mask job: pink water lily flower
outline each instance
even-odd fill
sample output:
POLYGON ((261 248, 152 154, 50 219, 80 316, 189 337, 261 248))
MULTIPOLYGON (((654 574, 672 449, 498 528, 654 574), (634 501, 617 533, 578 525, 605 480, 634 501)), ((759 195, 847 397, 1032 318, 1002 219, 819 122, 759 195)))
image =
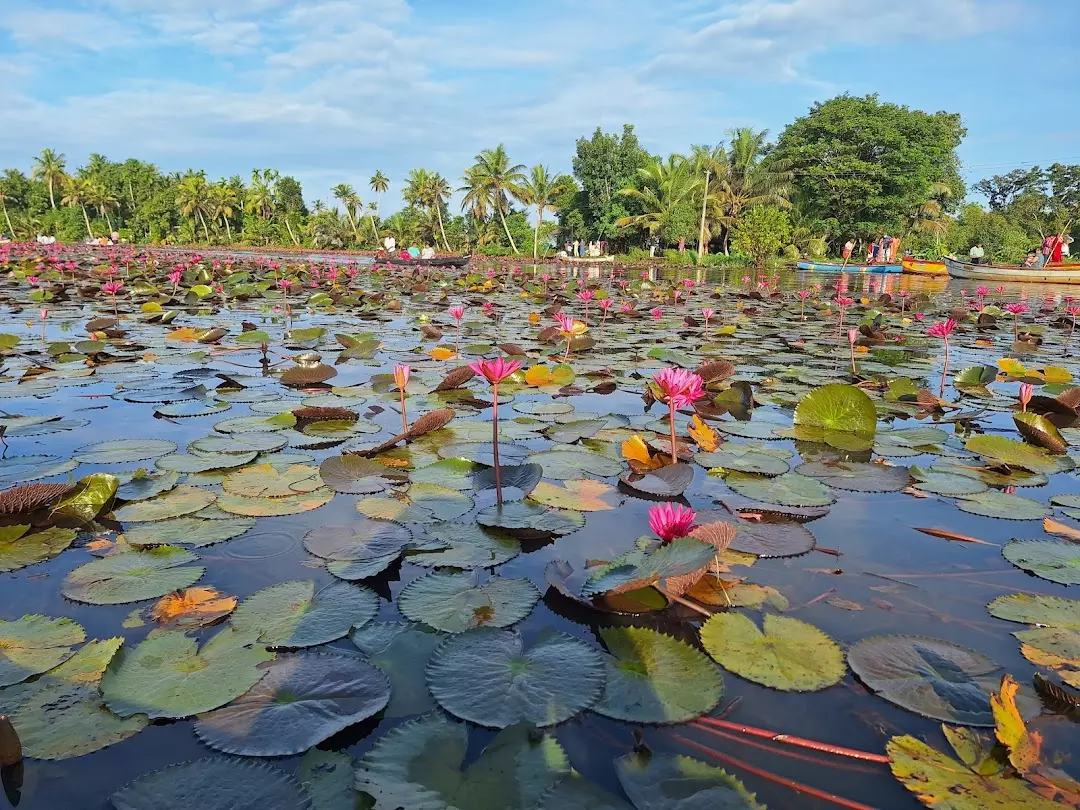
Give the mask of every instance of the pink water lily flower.
POLYGON ((456 321, 457 321, 459 325, 465 313, 465 308, 459 305, 457 306, 453 306, 448 309, 448 314, 456 321))
POLYGON ((469 368, 476 374, 483 377, 493 384, 497 384, 513 374, 521 368, 523 362, 515 360, 508 360, 502 356, 493 360, 482 359, 469 364, 469 368))
POLYGON ((123 282, 117 281, 104 283, 101 288, 103 292, 115 296, 124 287, 123 282))
POLYGON ((653 532, 665 543, 688 536, 693 528, 696 515, 693 509, 682 505, 668 502, 650 508, 649 513, 649 525, 653 532))
POLYGON ((1023 413, 1027 411, 1027 407, 1033 396, 1034 390, 1033 384, 1025 383, 1020 385, 1019 394, 1019 400, 1021 404, 1023 413))
POLYGON ((699 375, 685 369, 670 367, 658 372, 652 376, 661 394, 661 401, 674 406, 676 410, 683 408, 704 397, 703 380, 699 375))
POLYGON ((592 301, 595 296, 595 291, 591 290, 582 290, 575 294, 578 299, 584 302, 588 302, 592 301))
POLYGON ((959 323, 955 320, 951 318, 943 322, 936 323, 927 330, 927 334, 934 337, 945 338, 949 337, 956 328, 959 323))
POLYGON ((634 305, 629 302, 625 302, 620 306, 620 311, 625 314, 628 314, 634 312, 634 305))
POLYGON ((658 322, 662 319, 663 315, 663 310, 658 307, 651 310, 650 313, 654 321, 658 322))
POLYGON ((614 303, 612 299, 602 299, 598 302, 598 306, 605 311, 609 310, 614 303))

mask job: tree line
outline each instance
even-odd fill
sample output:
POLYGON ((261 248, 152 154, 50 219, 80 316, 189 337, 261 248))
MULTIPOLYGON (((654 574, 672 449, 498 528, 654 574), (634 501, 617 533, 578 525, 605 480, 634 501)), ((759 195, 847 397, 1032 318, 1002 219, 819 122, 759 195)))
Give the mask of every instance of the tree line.
POLYGON ((982 242, 993 261, 1017 261, 1046 234, 1075 230, 1080 209, 1080 166, 1056 165, 1021 169, 982 180, 973 187, 988 203, 968 202, 957 150, 967 133, 958 114, 929 113, 881 101, 877 96, 842 95, 816 105, 770 140, 767 132, 735 128, 717 143, 692 145, 686 154, 652 155, 642 147, 631 124, 618 133, 595 132, 577 140, 569 174, 513 163, 503 145, 480 152, 455 185, 438 173, 419 167, 400 179, 404 207, 389 215, 380 213, 392 180, 378 170, 363 190, 342 182, 332 189, 333 201, 306 202, 299 181, 272 169, 255 169, 250 176, 210 180, 204 171, 165 174, 154 165, 134 158, 118 163, 94 153, 85 166, 70 170, 64 155, 47 148, 34 158, 28 174, 11 167, 0 176, 0 229, 24 239, 43 233, 69 242, 116 233, 131 242, 369 249, 392 233, 400 244, 429 244, 447 252, 527 256, 548 255, 566 242, 603 240, 610 251, 636 258, 665 254, 674 261, 764 263, 774 256, 833 256, 848 238, 866 242, 889 232, 918 255, 935 256, 982 242), (450 210, 455 190, 459 194, 460 210, 450 210))

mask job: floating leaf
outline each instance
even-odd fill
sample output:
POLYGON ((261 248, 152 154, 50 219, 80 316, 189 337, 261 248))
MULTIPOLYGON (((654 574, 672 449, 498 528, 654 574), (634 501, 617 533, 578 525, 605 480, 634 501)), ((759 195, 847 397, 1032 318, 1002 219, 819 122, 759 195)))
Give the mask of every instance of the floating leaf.
POLYGON ((205 574, 205 568, 187 564, 199 561, 199 557, 191 551, 169 546, 160 546, 141 550, 118 553, 85 564, 71 571, 65 579, 61 589, 64 596, 75 601, 99 605, 127 603, 158 598, 170 592, 191 586, 205 574))
POLYGON ((181 486, 155 498, 129 504, 115 511, 116 520, 127 522, 148 522, 165 520, 192 514, 215 502, 217 499, 213 492, 197 487, 189 486, 181 486))
POLYGON ((815 479, 792 472, 771 478, 743 473, 733 472, 725 477, 725 483, 734 491, 744 496, 764 503, 795 507, 824 506, 833 503, 835 499, 829 489, 815 479))
POLYGON ((426 542, 422 552, 410 554, 408 559, 412 564, 430 567, 450 567, 462 569, 487 568, 503 564, 521 553, 521 545, 509 532, 472 523, 441 522, 427 528, 426 535, 430 542, 426 542))
POLYGON ((389 680, 380 670, 354 655, 332 651, 308 651, 280 656, 269 667, 266 675, 247 692, 226 706, 201 716, 195 726, 195 734, 208 746, 226 753, 248 756, 284 756, 302 753, 336 733, 381 711, 388 703, 391 691, 389 680))
POLYGON ((708 469, 721 468, 719 469, 772 476, 780 475, 789 471, 788 459, 792 458, 789 451, 763 447, 759 445, 737 445, 729 443, 720 451, 695 454, 695 462, 708 469))
POLYGON ((649 495, 666 498, 679 497, 693 482, 695 468, 689 464, 675 463, 639 474, 631 472, 620 475, 620 482, 629 488, 649 495))
POLYGON ((473 507, 473 499, 467 494, 435 484, 418 483, 411 485, 405 494, 395 493, 393 497, 364 498, 355 505, 358 512, 371 518, 402 523, 414 523, 423 524, 455 519, 469 512, 473 507))
POLYGON ((676 807, 683 810, 766 810, 739 780, 720 769, 689 757, 667 754, 642 752, 624 755, 615 761, 616 773, 625 792, 638 810, 663 810, 676 807))
POLYGON ((1042 595, 1032 595, 1020 593, 997 597, 987 607, 989 613, 998 618, 1009 621, 1054 627, 1080 630, 1080 600, 1042 595))
POLYGON ((276 584, 260 590, 245 600, 236 608, 231 621, 238 632, 252 634, 263 644, 273 647, 298 648, 315 646, 342 638, 354 627, 362 626, 375 617, 379 601, 377 595, 369 589, 343 582, 331 584, 316 592, 314 581, 295 580, 276 584))
POLYGON ((82 463, 93 464, 102 464, 136 462, 159 457, 177 450, 177 446, 173 441, 152 439, 121 439, 98 443, 77 449, 74 454, 76 459, 82 463))
POLYGON ((635 723, 661 724, 686 722, 710 712, 719 702, 723 694, 723 681, 714 664, 696 648, 662 633, 646 628, 609 628, 600 629, 600 637, 610 654, 605 658, 606 684, 603 696, 591 709, 598 714, 635 723))
POLYGON ((1052 454, 1061 454, 1067 451, 1068 444, 1056 426, 1044 416, 1031 412, 1023 412, 1012 415, 1014 422, 1019 432, 1028 442, 1046 450, 1052 454))
POLYGON ((802 425, 832 431, 855 434, 866 437, 872 437, 876 429, 877 414, 873 402, 865 392, 855 386, 842 384, 831 384, 816 389, 807 394, 796 407, 793 420, 795 425, 802 425))
POLYGON ((150 474, 140 468, 125 481, 121 478, 122 482, 116 493, 116 497, 121 500, 128 501, 142 500, 154 497, 175 487, 180 478, 179 472, 169 471, 159 474, 150 474))
POLYGON ((212 625, 228 615, 235 609, 237 602, 236 597, 224 596, 213 587, 196 587, 168 594, 158 601, 151 610, 151 618, 166 628, 180 627, 187 628, 196 628, 212 625))
POLYGON ((121 718, 143 713, 151 718, 182 718, 217 708, 240 696, 266 674, 261 665, 275 657, 250 634, 245 634, 227 626, 200 648, 197 641, 178 630, 152 635, 133 649, 124 648, 112 659, 101 680, 101 691, 107 706, 121 718))
POLYGON ((1041 754, 1040 750, 1042 738, 1037 732, 1029 732, 1016 705, 1016 696, 1019 686, 1007 673, 1002 679, 1000 691, 991 696, 991 704, 995 722, 995 731, 998 741, 1008 749, 1010 763, 1021 774, 1026 774, 1039 764, 1041 754))
POLYGON ((907 468, 881 464, 838 461, 808 462, 796 468, 796 473, 816 479, 835 489, 858 492, 897 492, 908 486, 910 482, 910 475, 907 468))
POLYGON ((389 677, 392 688, 390 701, 383 715, 390 718, 420 714, 438 708, 427 689, 425 670, 432 653, 447 636, 421 624, 411 623, 383 623, 373 622, 352 631, 349 636, 354 645, 374 664, 389 677))
POLYGON ((561 487, 543 482, 538 484, 529 496, 531 500, 551 506, 583 512, 606 511, 615 509, 622 501, 622 497, 615 488, 601 482, 591 479, 570 480, 565 480, 561 487))
POLYGON ((398 608, 406 618, 448 633, 460 633, 480 627, 506 627, 527 618, 540 597, 540 592, 529 580, 493 577, 480 586, 476 584, 472 574, 433 572, 410 582, 399 595, 398 608))
POLYGON ((701 628, 701 641, 707 652, 723 667, 751 681, 785 691, 817 691, 836 684, 843 678, 845 671, 843 654, 837 644, 818 628, 793 618, 765 614, 762 630, 748 617, 738 613, 714 614, 701 628))
POLYGON ((452 637, 437 648, 427 668, 428 687, 439 705, 453 715, 485 727, 504 728, 523 721, 541 727, 557 724, 592 706, 601 697, 604 681, 604 668, 600 654, 576 638, 550 629, 543 629, 526 648, 518 632, 484 628, 452 637))
POLYGON ((543 469, 545 478, 561 480, 582 478, 585 474, 600 477, 607 477, 619 474, 623 468, 619 461, 593 452, 582 450, 550 450, 534 453, 527 458, 529 462, 539 464, 543 469))
POLYGON ((253 461, 258 453, 254 451, 239 453, 208 453, 197 455, 172 454, 158 458, 154 465, 159 469, 179 473, 197 473, 241 467, 253 461))
POLYGON ((291 515, 314 510, 330 502, 335 494, 331 489, 323 487, 308 493, 276 498, 263 498, 224 494, 219 497, 216 505, 222 510, 233 514, 254 517, 291 515))
POLYGON ((566 755, 554 737, 538 733, 523 724, 514 725, 497 734, 478 759, 462 772, 469 746, 467 725, 453 722, 438 714, 431 714, 395 727, 382 737, 360 761, 356 770, 356 789, 373 797, 375 810, 453 810, 458 807, 473 810, 532 810, 545 791, 560 781, 570 770, 566 755))
POLYGON ((271 808, 288 808, 292 810, 312 810, 310 799, 299 782, 293 777, 264 763, 222 758, 209 758, 170 766, 145 775, 113 794, 111 800, 116 810, 249 810, 267 810, 271 808))
POLYGON ((129 545, 135 547, 158 545, 186 545, 199 548, 226 541, 239 536, 251 529, 255 524, 254 519, 230 517, 222 520, 206 520, 196 517, 184 517, 135 525, 125 531, 124 538, 129 545))
POLYGON ((376 461, 358 456, 345 455, 328 458, 322 462, 319 471, 322 481, 336 492, 346 494, 378 494, 387 491, 391 484, 399 483, 409 480, 409 476, 376 461))
POLYGON ((957 502, 957 507, 965 512, 996 518, 1015 520, 1040 520, 1051 514, 1051 510, 1044 504, 1030 499, 997 491, 989 491, 972 495, 962 496, 957 502))
POLYGON ((914 487, 920 490, 936 494, 951 496, 973 495, 987 491, 987 485, 976 478, 963 475, 939 471, 935 469, 925 470, 917 466, 912 466, 909 471, 911 476, 915 480, 914 487))
POLYGON ((24 534, 30 526, 14 526, 0 528, 0 572, 11 572, 53 558, 69 547, 76 536, 76 532, 69 529, 53 527, 28 535, 24 534))
POLYGON ((1059 471, 1056 462, 1042 449, 1001 436, 983 434, 968 439, 965 445, 966 449, 983 456, 997 463, 1019 467, 1037 473, 1053 473, 1059 471))
POLYGON ((280 498, 311 493, 322 487, 323 483, 317 468, 306 465, 292 465, 281 471, 268 463, 244 468, 225 476, 223 487, 227 493, 239 496, 265 498, 280 498))
POLYGON ((716 548, 691 537, 683 537, 649 551, 636 549, 623 555, 592 573, 582 589, 582 596, 592 597, 604 594, 616 594, 645 587, 659 583, 661 588, 669 578, 675 578, 700 571, 716 557, 716 548))
POLYGON ((895 704, 921 715, 949 722, 974 726, 994 726, 988 697, 996 687, 1001 667, 982 654, 948 641, 918 636, 892 635, 866 638, 854 645, 848 653, 848 663, 862 682, 877 694, 895 704))
POLYGON ((1003 546, 1002 555, 1014 565, 1044 579, 1067 585, 1080 584, 1080 545, 1052 540, 1015 540, 1003 546))
POLYGON ((358 810, 358 803, 354 785, 353 758, 347 753, 336 751, 324 751, 313 747, 302 757, 296 776, 301 782, 312 803, 312 810, 358 810))
POLYGON ((117 491, 119 482, 115 476, 102 473, 97 473, 81 478, 73 488, 53 505, 50 515, 51 521, 68 520, 80 525, 90 524, 106 507, 111 502, 117 491))
POLYGON ((328 560, 356 562, 391 556, 395 559, 412 539, 413 535, 407 528, 393 523, 364 518, 346 526, 324 526, 309 531, 304 537, 304 546, 310 553, 328 560))
POLYGON ((32 676, 48 671, 61 664, 73 655, 72 646, 81 643, 85 638, 85 632, 80 625, 67 618, 52 618, 40 615, 28 615, 13 621, 0 621, 0 687, 17 684, 32 676))
POLYGON ((515 536, 524 539, 541 539, 566 535, 583 527, 586 521, 584 515, 580 512, 549 507, 527 501, 520 501, 493 505, 482 510, 476 515, 476 521, 483 526, 503 529, 515 536))

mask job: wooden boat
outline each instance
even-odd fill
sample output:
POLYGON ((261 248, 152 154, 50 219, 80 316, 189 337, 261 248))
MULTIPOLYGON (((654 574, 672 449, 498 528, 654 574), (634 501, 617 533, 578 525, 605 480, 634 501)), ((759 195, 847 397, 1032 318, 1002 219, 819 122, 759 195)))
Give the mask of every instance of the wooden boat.
POLYGON ((977 265, 963 262, 946 257, 944 261, 950 278, 991 282, 1018 282, 1060 284, 1080 284, 1080 263, 1062 264, 1053 264, 1040 268, 1035 267, 1027 268, 1017 265, 977 265))
POLYGON ((864 265, 833 263, 826 263, 799 261, 796 265, 798 269, 811 272, 834 273, 864 273, 897 274, 902 272, 902 266, 898 264, 882 264, 864 265))
POLYGON ((465 267, 471 259, 469 257, 457 256, 437 256, 430 259, 414 258, 416 259, 403 259, 399 257, 387 258, 385 262, 392 265, 401 266, 434 267, 465 267))
POLYGON ((609 263, 614 261, 614 256, 592 257, 582 257, 558 256, 558 260, 562 262, 586 264, 603 263, 609 263))
POLYGON ((948 272, 945 263, 941 261, 922 260, 911 257, 903 257, 902 262, 903 272, 907 274, 927 275, 936 276, 947 276, 948 272))

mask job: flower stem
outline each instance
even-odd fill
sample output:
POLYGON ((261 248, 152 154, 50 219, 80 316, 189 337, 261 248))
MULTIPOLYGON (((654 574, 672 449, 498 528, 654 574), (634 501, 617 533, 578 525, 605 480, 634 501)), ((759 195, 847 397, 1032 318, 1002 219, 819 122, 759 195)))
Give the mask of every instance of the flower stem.
POLYGON ((669 417, 670 431, 671 453, 671 464, 678 464, 678 455, 676 435, 675 416, 675 406, 674 402, 669 402, 669 417))
POLYGON ((493 383, 493 415, 492 419, 493 427, 492 431, 493 443, 494 474, 497 502, 501 506, 503 502, 502 496, 501 477, 499 454, 498 415, 498 383, 493 383))
POLYGON ((945 352, 945 356, 941 382, 940 387, 939 398, 943 398, 947 378, 950 355, 950 350, 948 338, 946 336, 944 339, 945 352))
POLYGON ((567 340, 567 345, 565 354, 563 360, 564 364, 568 362, 569 355, 571 349, 572 335, 568 335, 567 340))
POLYGON ((409 430, 406 409, 406 395, 403 387, 400 391, 400 399, 402 418, 402 432, 407 434, 409 430))

